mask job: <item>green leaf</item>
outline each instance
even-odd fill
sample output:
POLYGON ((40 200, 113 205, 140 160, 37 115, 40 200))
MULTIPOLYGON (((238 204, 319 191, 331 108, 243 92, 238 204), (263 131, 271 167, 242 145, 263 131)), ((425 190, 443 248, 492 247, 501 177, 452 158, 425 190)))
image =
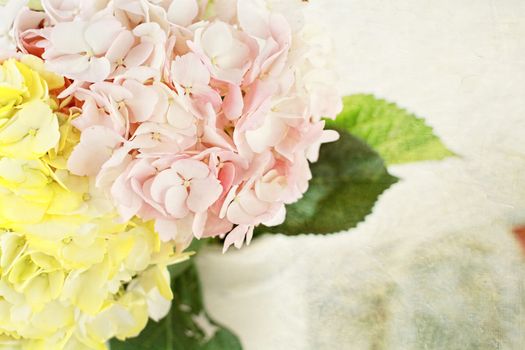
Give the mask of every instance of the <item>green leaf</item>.
POLYGON ((371 212, 380 194, 398 180, 388 173, 381 158, 365 143, 341 129, 336 129, 340 134, 340 139, 336 142, 323 145, 320 152, 319 161, 311 166, 313 176, 308 190, 300 201, 287 207, 287 214, 286 221, 281 225, 274 227, 261 227, 257 229, 257 233, 282 233, 290 235, 306 233, 316 233, 321 234, 337 232, 355 227, 371 212))
POLYGON ((146 328, 137 338, 129 339, 124 342, 116 340, 111 340, 111 350, 243 350, 238 338, 233 333, 219 325, 208 317, 204 309, 200 285, 196 268, 192 262, 182 273, 172 280, 172 286, 174 298, 170 312, 165 318, 158 323, 150 320, 146 328))
POLYGON ((455 154, 446 148, 441 141, 433 132, 432 128, 426 124, 424 120, 410 113, 394 104, 384 100, 378 99, 371 95, 358 94, 344 97, 344 109, 335 121, 327 120, 327 126, 343 128, 364 141, 377 151, 388 165, 427 160, 440 160, 455 154))

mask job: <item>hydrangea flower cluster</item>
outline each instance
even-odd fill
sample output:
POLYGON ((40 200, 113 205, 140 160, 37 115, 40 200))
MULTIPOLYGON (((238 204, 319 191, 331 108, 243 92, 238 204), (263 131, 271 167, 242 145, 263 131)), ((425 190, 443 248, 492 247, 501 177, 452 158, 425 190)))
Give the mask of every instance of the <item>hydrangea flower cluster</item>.
POLYGON ((44 70, 44 62, 33 56, 22 56, 20 60, 10 59, 0 64, 0 345, 10 345, 30 349, 105 349, 105 342, 112 337, 125 338, 138 335, 145 326, 149 316, 158 320, 169 311, 171 296, 169 273, 165 266, 186 259, 185 254, 174 254, 174 244, 161 242, 152 225, 136 219, 122 223, 116 220, 118 215, 111 203, 89 178, 72 175, 66 169, 67 159, 81 136, 70 123, 79 112, 67 104, 70 99, 61 100, 55 94, 64 89, 64 78, 44 70))
POLYGON ((308 160, 315 161, 320 144, 337 138, 336 132, 323 130, 322 116, 334 117, 340 109, 340 100, 314 47, 308 45, 309 34, 301 18, 303 1, 275 1, 259 0, 199 2, 194 0, 152 1, 139 0, 83 2, 43 0, 44 12, 25 11, 19 18, 15 36, 24 52, 41 55, 49 69, 69 79, 72 84, 61 95, 76 98, 83 112, 72 123, 81 133, 80 143, 73 151, 68 161, 68 169, 74 174, 96 178, 97 186, 111 195, 123 221, 135 217, 155 221, 155 227, 164 241, 174 240, 181 249, 187 248, 193 237, 226 236, 225 248, 233 243, 240 246, 258 224, 274 225, 281 223, 285 216, 285 204, 297 201, 307 189, 310 174, 308 160))
POLYGON ((326 39, 305 18, 306 0, 44 0, 40 1, 8 0, 0 10, 0 174, 0 326, 7 342, 21 339, 30 348, 100 349, 110 337, 124 338, 138 334, 149 317, 159 318, 166 313, 171 295, 166 266, 186 258, 183 252, 194 238, 224 237, 224 249, 249 243, 256 225, 279 225, 285 218, 285 205, 299 200, 307 189, 311 175, 308 164, 317 160, 320 144, 338 139, 336 131, 324 130, 323 117, 334 118, 342 107, 327 54, 326 39))

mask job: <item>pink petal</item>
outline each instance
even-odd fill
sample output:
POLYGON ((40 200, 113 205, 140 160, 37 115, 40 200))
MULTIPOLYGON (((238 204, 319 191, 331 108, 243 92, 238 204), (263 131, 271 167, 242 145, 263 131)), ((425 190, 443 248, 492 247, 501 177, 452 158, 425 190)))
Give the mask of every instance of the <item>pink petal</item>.
POLYGON ((190 191, 187 202, 189 209, 196 213, 205 212, 214 202, 218 200, 222 192, 222 187, 217 179, 212 177, 209 177, 205 179, 192 179, 191 184, 190 191))
MULTIPOLYGON (((121 85, 109 82, 99 82, 91 85, 90 90, 97 93, 110 97, 116 102, 120 102, 126 99, 131 99, 133 96, 131 92, 127 89, 121 85)), ((107 100, 101 100, 105 102, 107 100)))
POLYGON ((176 218, 182 218, 186 216, 189 212, 186 202, 188 195, 186 188, 180 185, 176 185, 168 189, 165 195, 165 203, 166 211, 171 215, 176 218))
POLYGON ((258 216, 262 215, 268 211, 270 207, 269 203, 262 201, 256 197, 254 191, 245 191, 239 198, 239 202, 245 212, 254 217, 258 217, 258 216))
POLYGON ((120 175, 113 184, 110 191, 111 195, 116 202, 116 205, 120 215, 125 222, 130 219, 138 213, 143 204, 141 197, 134 192, 125 178, 125 174, 120 175))
POLYGON ((217 14, 217 16, 220 20, 231 23, 236 17, 237 13, 236 3, 237 5, 237 0, 215 0, 213 4, 214 4, 214 10, 217 14))
POLYGON ((222 168, 220 169, 218 178, 223 188, 223 193, 226 194, 230 189, 232 185, 235 178, 236 173, 236 169, 234 165, 230 162, 228 162, 223 164, 222 168))
POLYGON ((255 190, 258 198, 264 201, 269 202, 277 202, 281 200, 284 193, 286 189, 286 177, 279 177, 283 181, 278 181, 262 182, 257 182, 255 186, 255 190))
POLYGON ((208 212, 206 224, 202 237, 206 238, 209 237, 214 237, 222 235, 232 230, 233 224, 227 220, 218 218, 215 214, 211 214, 210 212, 208 212))
POLYGON ((275 226, 282 224, 285 220, 286 214, 286 210, 284 204, 280 205, 278 210, 277 211, 273 216, 268 219, 263 221, 262 223, 268 227, 275 226))
POLYGON ((241 28, 251 35, 261 38, 266 38, 270 36, 269 20, 269 16, 268 12, 264 6, 259 3, 258 7, 255 1, 238 1, 238 9, 237 7, 238 18, 241 28))
POLYGON ((78 129, 82 131, 87 128, 93 126, 104 126, 111 129, 112 127, 111 119, 105 113, 100 111, 94 100, 89 97, 84 103, 82 107, 82 114, 78 117, 72 121, 72 125, 78 129))
MULTIPOLYGON (((247 61, 249 57, 250 51, 248 47, 243 43, 237 40, 232 46, 229 52, 218 57, 215 62, 217 66, 223 69, 232 69, 236 68, 240 70, 244 66, 247 61)), ((241 77, 243 72, 241 70, 241 77)))
POLYGON ((153 44, 148 42, 142 42, 130 50, 124 61, 126 67, 137 67, 144 63, 150 56, 154 48, 153 44))
POLYGON ((74 174, 81 176, 92 176, 97 174, 100 170, 102 166, 111 156, 114 148, 123 141, 121 137, 113 131, 103 126, 93 126, 86 129, 82 132, 80 142, 73 151, 68 160, 68 169, 74 174))
POLYGON ((194 0, 173 0, 167 12, 168 20, 173 23, 184 27, 189 26, 193 21, 197 15, 199 10, 197 2, 194 0))
POLYGON ((208 126, 204 126, 204 134, 202 137, 202 142, 212 146, 215 146, 230 150, 235 150, 235 146, 232 144, 230 136, 222 130, 208 126))
POLYGON ((194 116, 177 101, 173 101, 168 109, 167 118, 168 123, 178 129, 182 130, 190 128, 195 124, 196 120, 194 116))
POLYGON ((208 104, 214 107, 219 107, 222 101, 220 96, 218 92, 211 87, 207 85, 196 85, 191 88, 192 97, 194 98, 194 102, 200 107, 207 106, 208 104))
POLYGON ((196 54, 192 53, 189 53, 183 56, 178 56, 172 64, 171 71, 173 80, 185 87, 193 87, 199 85, 208 85, 210 78, 210 74, 208 70, 196 54))
POLYGON ((47 69, 56 73, 72 77, 72 75, 83 72, 88 69, 89 64, 89 60, 86 56, 82 55, 65 55, 54 59, 47 60, 45 64, 47 69))
POLYGON ((149 42, 155 44, 165 44, 167 37, 166 33, 157 22, 149 22, 147 23, 143 23, 139 25, 133 29, 133 35, 140 37, 142 42, 149 42))
POLYGON ((245 108, 244 113, 250 116, 239 127, 239 131, 254 129, 262 125, 264 121, 271 109, 271 97, 276 94, 278 87, 276 83, 270 80, 266 81, 261 81, 259 80, 251 85, 244 99, 245 108))
POLYGON ((193 232, 194 236, 198 238, 198 239, 202 238, 207 220, 208 215, 206 211, 203 211, 203 212, 195 214, 194 221, 192 227, 193 232))
POLYGON ((231 31, 229 26, 222 22, 215 22, 208 27, 204 32, 202 36, 201 43, 202 47, 204 51, 208 56, 212 60, 223 53, 228 52, 233 44, 233 39, 231 31))
POLYGON ((246 212, 237 199, 235 199, 228 207, 226 216, 229 221, 235 224, 239 224, 252 225, 256 224, 256 221, 254 217, 246 212))
POLYGON ((219 218, 222 219, 226 217, 229 207, 232 202, 236 197, 237 193, 238 185, 235 185, 230 189, 225 198, 219 214, 219 218))
POLYGON ((150 163, 147 159, 138 158, 134 160, 126 176, 127 179, 133 179, 142 182, 146 181, 147 179, 156 174, 156 170, 150 163))
POLYGON ((68 56, 62 56, 56 59, 46 61, 46 67, 53 72, 61 74, 69 78, 89 82, 101 82, 109 76, 111 67, 110 62, 104 57, 94 57, 88 58, 87 56, 79 55, 70 55, 68 56))
POLYGON ((264 124, 259 128, 255 130, 250 130, 246 132, 247 141, 250 146, 254 152, 258 153, 262 153, 269 147, 275 146, 285 137, 288 130, 287 126, 280 118, 272 116, 268 116, 264 124))
POLYGON ((151 67, 140 66, 138 67, 134 67, 124 70, 122 73, 115 76, 114 79, 117 82, 132 79, 142 82, 148 81, 149 79, 155 80, 159 80, 160 76, 159 72, 151 67))
POLYGON ((287 133, 285 137, 275 146, 275 150, 280 154, 285 157, 290 161, 293 161, 299 147, 304 136, 297 129, 289 128, 287 133))
MULTIPOLYGON (((245 237, 246 243, 246 245, 248 245, 250 244, 253 237, 254 229, 255 228, 254 226, 250 226, 248 229, 248 230, 245 237)), ((239 249, 241 247, 237 247, 237 246, 235 247, 239 249)))
POLYGON ((247 233, 250 227, 251 226, 245 225, 239 225, 236 227, 229 233, 224 242, 223 251, 224 254, 233 243, 237 249, 240 249, 242 246, 247 233))
POLYGON ((139 1, 119 0, 115 0, 114 2, 116 7, 119 9, 123 10, 137 16, 142 16, 144 13, 143 3, 139 1))
POLYGON ((151 178, 147 180, 146 180, 142 186, 142 188, 139 192, 143 200, 153 208, 155 212, 160 213, 164 215, 166 215, 166 213, 163 207, 156 201, 151 198, 151 187, 153 182, 155 178, 151 178))
POLYGON ((111 45, 118 36, 119 33, 123 28, 119 21, 112 17, 107 19, 99 20, 91 23, 86 27, 85 32, 83 36, 94 54, 97 55, 105 54, 107 52, 111 45))
POLYGON ((179 174, 186 180, 197 179, 202 179, 207 177, 210 171, 208 167, 203 163, 199 161, 191 159, 181 159, 174 163, 171 168, 179 174))
POLYGON ((10 15, 14 20, 13 27, 13 35, 17 46, 22 52, 32 54, 41 57, 44 52, 41 41, 42 37, 40 31, 37 29, 42 21, 46 19, 47 15, 45 13, 33 11, 26 7, 24 7, 24 2, 11 1, 9 4, 4 7, 4 11, 7 11, 8 19, 1 19, 4 23, 1 27, 6 28, 5 26, 10 25, 10 15))
POLYGON ((105 188, 106 187, 110 187, 114 180, 116 178, 124 172, 132 161, 132 158, 129 154, 129 149, 125 146, 115 150, 113 154, 108 161, 104 163, 96 179, 96 186, 105 188))
POLYGON ((111 45, 106 54, 106 58, 111 62, 115 63, 122 59, 123 60, 126 56, 133 46, 135 41, 135 38, 130 31, 124 30, 116 37, 114 41, 111 45))
POLYGON ((228 89, 228 93, 225 97, 222 105, 224 113, 227 118, 231 120, 237 119, 241 116, 244 107, 244 103, 243 99, 242 92, 239 86, 231 84, 229 84, 228 89))
POLYGON ((175 240, 177 238, 177 234, 178 232, 176 220, 162 219, 157 219, 155 222, 155 229, 158 233, 160 238, 163 242, 167 242, 171 240, 175 240))
POLYGON ((241 84, 243 78, 244 70, 240 69, 232 68, 234 69, 222 69, 219 67, 215 67, 212 71, 212 75, 216 80, 224 82, 238 85, 241 84))
POLYGON ((87 26, 87 23, 83 21, 76 21, 74 22, 69 22, 57 23, 52 29, 49 39, 54 50, 55 50, 62 54, 74 54, 84 52, 88 49, 88 44, 84 39, 84 32, 87 26))
POLYGON ((288 46, 290 43, 292 35, 292 29, 290 23, 286 17, 282 14, 273 14, 270 18, 270 29, 272 37, 282 46, 288 46))
POLYGON ((90 64, 87 71, 83 72, 84 73, 77 78, 89 82, 94 82, 101 81, 105 79, 109 76, 111 68, 110 62, 104 57, 99 58, 93 57, 90 60, 90 64))
POLYGON ((193 215, 189 215, 184 218, 179 220, 163 219, 157 219, 155 223, 155 229, 159 234, 160 238, 164 241, 168 241, 169 240, 177 242, 176 248, 178 252, 182 251, 187 248, 190 244, 193 238, 192 226, 193 222, 193 215))
POLYGON ((128 80, 122 85, 132 93, 133 97, 127 100, 126 104, 129 108, 131 112, 131 122, 143 122, 151 118, 152 114, 159 99, 157 92, 152 88, 132 80, 128 80))
POLYGON ((324 130, 321 139, 321 143, 325 143, 334 142, 338 140, 340 136, 338 132, 334 130, 324 130))
POLYGON ((175 186, 180 186, 183 182, 179 176, 175 171, 170 169, 160 172, 154 179, 151 188, 151 195, 154 200, 162 204, 165 200, 165 194, 168 189, 175 186))
POLYGON ((114 151, 111 157, 103 166, 103 168, 107 168, 120 167, 124 164, 129 164, 128 159, 132 158, 129 154, 130 149, 128 148, 126 144, 123 145, 123 146, 119 148, 114 151))
POLYGON ((319 156, 320 144, 326 143, 333 142, 337 141, 339 139, 339 135, 337 131, 333 130, 323 130, 323 133, 319 142, 310 146, 307 151, 307 157, 310 162, 315 162, 318 160, 319 156))

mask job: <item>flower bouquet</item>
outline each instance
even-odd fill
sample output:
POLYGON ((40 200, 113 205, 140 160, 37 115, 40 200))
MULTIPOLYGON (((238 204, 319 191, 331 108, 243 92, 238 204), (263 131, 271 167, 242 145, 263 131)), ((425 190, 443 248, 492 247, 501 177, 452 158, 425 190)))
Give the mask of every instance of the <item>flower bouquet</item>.
POLYGON ((386 164, 451 156, 423 121, 392 104, 368 95, 353 95, 342 100, 338 91, 329 41, 308 1, 246 0, 47 0, 37 1, 13 0, 0 2, 0 198, 0 346, 11 349, 108 349, 147 349, 242 348, 235 335, 208 318, 201 301, 197 272, 190 257, 204 243, 220 242, 225 252, 232 245, 239 248, 257 233, 333 233, 353 227, 369 213, 379 195, 397 180, 387 172, 386 164))

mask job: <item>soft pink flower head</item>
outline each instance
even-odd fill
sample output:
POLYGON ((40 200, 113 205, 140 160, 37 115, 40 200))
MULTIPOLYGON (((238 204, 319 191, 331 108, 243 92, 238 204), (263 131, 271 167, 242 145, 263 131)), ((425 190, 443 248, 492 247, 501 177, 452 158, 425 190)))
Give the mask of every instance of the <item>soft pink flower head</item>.
POLYGON ((231 245, 239 247, 250 240, 256 225, 279 225, 285 218, 285 205, 299 200, 307 189, 311 177, 309 162, 317 160, 320 144, 337 140, 337 132, 324 129, 323 117, 335 117, 341 108, 340 98, 334 86, 334 77, 320 49, 324 47, 306 28, 307 23, 303 18, 304 3, 296 0, 219 0, 214 2, 191 0, 99 0, 89 3, 77 0, 44 0, 44 14, 27 10, 15 25, 14 33, 20 51, 41 55, 49 69, 67 77, 71 82, 60 96, 73 99, 83 111, 71 122, 81 133, 80 141, 69 158, 68 167, 72 173, 96 179, 96 184, 112 199, 123 221, 136 216, 153 222, 162 239, 176 241, 180 250, 187 247, 193 238, 225 237, 225 250, 231 245))

